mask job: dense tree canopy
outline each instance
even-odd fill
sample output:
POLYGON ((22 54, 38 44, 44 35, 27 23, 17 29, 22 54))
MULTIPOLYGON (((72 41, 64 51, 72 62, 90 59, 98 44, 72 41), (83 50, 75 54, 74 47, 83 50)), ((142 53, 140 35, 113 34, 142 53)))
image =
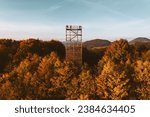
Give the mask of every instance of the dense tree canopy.
POLYGON ((99 99, 119 100, 124 99, 150 99, 150 50, 146 44, 146 46, 138 44, 133 45, 129 45, 128 41, 122 39, 112 42, 112 44, 107 47, 101 47, 90 49, 83 48, 83 64, 79 65, 71 61, 65 61, 65 46, 61 42, 53 40, 49 41, 44 41, 32 39, 18 41, 2 39, 0 41, 0 99, 52 99, 76 99, 74 100, 99 99))

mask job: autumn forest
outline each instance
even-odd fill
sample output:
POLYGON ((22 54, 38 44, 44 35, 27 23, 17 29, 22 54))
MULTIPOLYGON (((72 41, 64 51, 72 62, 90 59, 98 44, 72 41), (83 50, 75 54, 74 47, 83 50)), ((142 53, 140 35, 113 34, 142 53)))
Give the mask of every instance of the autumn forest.
POLYGON ((0 39, 0 99, 5 100, 150 100, 150 43, 148 46, 144 43, 129 44, 127 40, 122 39, 112 42, 109 46, 101 47, 94 49, 89 49, 83 46, 83 60, 82 65, 78 65, 72 61, 65 61, 65 47, 63 43, 58 41, 53 40, 49 41, 44 41, 36 39, 30 39, 17 41, 9 39, 0 39))

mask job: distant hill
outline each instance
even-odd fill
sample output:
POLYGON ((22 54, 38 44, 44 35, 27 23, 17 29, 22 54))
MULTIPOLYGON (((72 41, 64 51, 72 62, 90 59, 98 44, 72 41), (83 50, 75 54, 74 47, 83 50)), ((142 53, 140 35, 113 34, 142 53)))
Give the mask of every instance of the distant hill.
POLYGON ((133 39, 133 40, 128 43, 130 44, 141 43, 145 43, 150 42, 150 39, 143 37, 139 37, 135 39, 133 39))
POLYGON ((83 43, 83 46, 87 48, 88 49, 94 48, 97 47, 101 47, 108 46, 112 43, 110 41, 101 39, 93 39, 95 40, 90 40, 83 43))

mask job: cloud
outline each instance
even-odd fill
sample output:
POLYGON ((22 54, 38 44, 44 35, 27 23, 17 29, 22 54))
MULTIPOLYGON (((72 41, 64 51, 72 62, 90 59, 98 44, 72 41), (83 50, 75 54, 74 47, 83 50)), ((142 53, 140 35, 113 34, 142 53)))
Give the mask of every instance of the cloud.
POLYGON ((91 10, 91 12, 94 12, 99 11, 96 13, 100 13, 99 15, 107 17, 106 16, 117 18, 119 17, 120 18, 129 18, 129 19, 133 18, 132 16, 128 16, 128 14, 125 14, 125 11, 124 13, 119 10, 120 8, 120 4, 121 6, 123 2, 119 0, 120 1, 116 0, 115 1, 113 0, 104 0, 106 1, 100 0, 86 0, 82 1, 84 4, 88 6, 91 10))
POLYGON ((150 23, 149 17, 148 19, 140 19, 129 21, 124 21, 113 24, 109 28, 107 27, 106 26, 104 32, 102 31, 104 33, 103 37, 105 35, 110 35, 110 37, 113 37, 120 38, 118 37, 122 38, 120 37, 125 38, 133 38, 137 37, 142 36, 150 37, 149 30, 150 30, 150 26, 148 25, 146 25, 150 23))
MULTIPOLYGON (((0 30, 1 34, 0 32, 0 38, 8 38, 23 39, 31 37, 36 38, 43 38, 41 39, 46 38, 46 39, 50 38, 54 38, 58 37, 59 38, 63 36, 64 35, 57 30, 64 30, 65 29, 60 29, 60 27, 58 26, 53 26, 51 25, 49 26, 41 24, 35 24, 31 23, 33 24, 21 23, 16 23, 12 22, 0 21, 0 28, 1 26, 0 30)), ((64 31, 60 31, 62 32, 64 31)))
POLYGON ((59 5, 54 5, 56 6, 52 6, 47 9, 47 12, 52 12, 57 10, 61 8, 63 6, 59 5))
POLYGON ((51 12, 58 10, 63 7, 63 5, 66 1, 67 0, 62 0, 58 2, 57 2, 54 4, 50 6, 46 9, 46 11, 51 12))
POLYGON ((148 19, 137 19, 126 21, 120 21, 116 22, 112 21, 108 22, 102 22, 90 24, 85 23, 83 26, 84 38, 84 40, 89 39, 97 38, 101 38, 113 40, 120 38, 131 39, 141 36, 150 38, 150 32, 149 34, 150 29, 150 25, 147 24, 150 24, 150 18, 146 18, 148 19))

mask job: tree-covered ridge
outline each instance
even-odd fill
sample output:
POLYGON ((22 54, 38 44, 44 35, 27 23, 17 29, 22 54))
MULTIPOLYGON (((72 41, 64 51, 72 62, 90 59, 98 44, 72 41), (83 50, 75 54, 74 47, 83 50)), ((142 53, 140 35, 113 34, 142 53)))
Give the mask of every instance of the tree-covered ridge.
POLYGON ((112 44, 107 47, 89 50, 83 47, 83 65, 78 65, 71 61, 65 61, 65 49, 64 45, 60 42, 52 40, 53 41, 44 41, 32 39, 20 41, 8 40, 4 39, 0 41, 0 99, 37 99, 78 99, 107 99, 111 100, 134 99, 150 99, 150 50, 143 45, 131 45, 125 40, 119 40, 112 42, 112 44))

